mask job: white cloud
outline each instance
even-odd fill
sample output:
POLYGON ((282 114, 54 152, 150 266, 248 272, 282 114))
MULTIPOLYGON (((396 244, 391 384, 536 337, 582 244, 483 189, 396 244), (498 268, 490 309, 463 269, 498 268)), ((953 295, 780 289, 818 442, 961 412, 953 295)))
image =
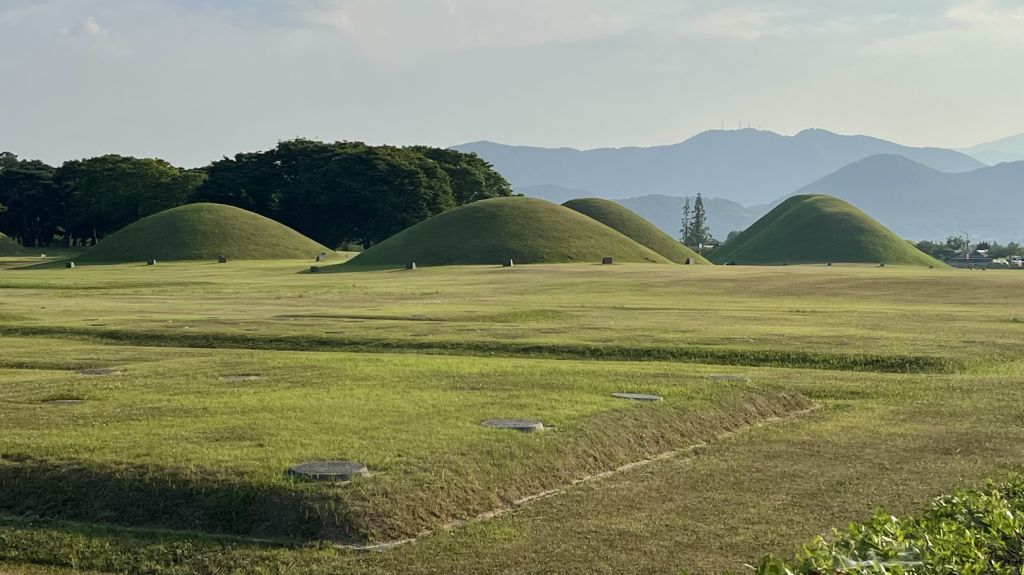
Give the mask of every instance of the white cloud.
POLYGON ((952 22, 969 26, 980 26, 1024 30, 1024 6, 1019 6, 1015 8, 1002 8, 994 6, 990 1, 982 0, 977 0, 960 4, 951 7, 946 13, 946 17, 952 22))
POLYGON ((88 16, 83 22, 71 28, 66 28, 61 31, 62 35, 70 37, 79 36, 97 38, 107 37, 109 33, 106 28, 102 26, 94 16, 88 16))

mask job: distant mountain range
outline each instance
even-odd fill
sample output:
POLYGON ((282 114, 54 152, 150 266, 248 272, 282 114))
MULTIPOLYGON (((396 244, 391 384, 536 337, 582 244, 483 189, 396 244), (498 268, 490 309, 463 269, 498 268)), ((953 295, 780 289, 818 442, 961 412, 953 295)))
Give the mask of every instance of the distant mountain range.
POLYGON ((1024 133, 1018 135, 988 142, 969 148, 960 151, 990 165, 1006 162, 1024 161, 1024 133))
POLYGON ((853 162, 878 154, 898 154, 943 172, 962 172, 984 167, 983 163, 961 152, 936 148, 911 148, 873 137, 841 135, 818 129, 805 130, 793 136, 752 129, 706 131, 678 144, 641 148, 635 147, 586 150, 511 146, 489 142, 476 142, 455 146, 457 150, 476 153, 491 163, 521 192, 564 189, 587 191, 589 196, 618 199, 654 194, 673 196, 692 196, 699 192, 705 196, 724 198, 745 205, 754 205, 772 202, 853 162))
MULTIPOLYGON (((828 194, 850 202, 904 238, 916 240, 941 240, 950 235, 969 233, 972 242, 981 240, 1024 241, 1024 162, 1005 163, 968 172, 944 173, 897 155, 877 155, 853 163, 788 195, 828 194)), ((725 239, 730 231, 744 229, 785 199, 748 208, 721 198, 705 198, 712 235, 719 240, 725 239)), ((677 237, 683 198, 657 195, 617 200, 668 233, 677 237)))
POLYGON ((679 144, 647 148, 581 150, 509 146, 484 141, 456 147, 479 154, 504 174, 519 193, 560 203, 583 196, 613 199, 644 217, 673 237, 678 236, 683 197, 703 193, 713 236, 722 240, 732 231, 741 231, 788 197, 798 194, 828 194, 849 201, 906 239, 943 239, 951 234, 970 233, 972 240, 993 239, 1003 242, 1024 240, 1024 160, 1024 139, 1023 134, 956 151, 936 148, 913 148, 866 136, 845 136, 822 130, 806 130, 791 136, 749 129, 705 132, 679 144))

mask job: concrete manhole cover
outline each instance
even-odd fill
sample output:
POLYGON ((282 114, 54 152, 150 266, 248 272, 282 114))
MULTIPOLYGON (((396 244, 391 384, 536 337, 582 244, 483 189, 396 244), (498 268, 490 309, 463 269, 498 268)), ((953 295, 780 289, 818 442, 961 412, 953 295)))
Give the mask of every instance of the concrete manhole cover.
POLYGON ((544 431, 545 428, 542 422, 534 420, 520 419, 491 419, 481 422, 484 426, 497 429, 505 429, 523 432, 537 432, 544 431))
POLYGON ((636 401, 655 402, 664 400, 661 396, 651 394, 624 392, 617 392, 611 394, 613 397, 632 400, 636 401))
POLYGON ((335 460, 336 461, 313 461, 300 464, 289 469, 287 473, 293 477, 317 481, 347 481, 360 476, 368 476, 369 472, 365 464, 359 462, 335 460))

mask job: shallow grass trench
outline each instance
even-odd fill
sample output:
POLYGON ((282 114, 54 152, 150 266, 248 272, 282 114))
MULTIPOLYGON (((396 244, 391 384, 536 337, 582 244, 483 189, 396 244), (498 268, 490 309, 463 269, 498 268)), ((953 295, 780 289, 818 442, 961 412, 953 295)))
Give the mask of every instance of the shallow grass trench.
POLYGON ((509 357, 538 357, 624 361, 671 361, 708 364, 905 373, 924 372, 951 372, 965 369, 965 362, 956 358, 898 354, 850 354, 784 349, 747 349, 732 347, 689 346, 681 347, 647 346, 641 345, 532 343, 517 341, 450 341, 423 339, 387 339, 364 336, 359 337, 296 335, 281 336, 241 334, 148 332, 91 328, 78 329, 65 327, 17 327, 0 328, 0 332, 10 336, 82 337, 97 341, 117 344, 222 349, 252 349, 306 351, 404 352, 426 354, 497 355, 509 357))

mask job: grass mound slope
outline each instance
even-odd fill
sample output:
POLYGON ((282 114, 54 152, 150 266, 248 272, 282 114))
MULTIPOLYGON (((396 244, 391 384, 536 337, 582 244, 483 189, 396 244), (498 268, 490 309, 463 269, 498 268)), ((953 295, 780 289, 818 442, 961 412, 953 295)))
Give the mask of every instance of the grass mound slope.
POLYGON ((599 263, 603 257, 609 256, 620 262, 670 263, 667 259, 616 231, 578 212, 544 200, 522 197, 505 197, 475 202, 438 215, 417 224, 374 246, 352 259, 344 267, 373 266, 399 266, 411 262, 421 265, 452 265, 497 264, 510 258, 517 264, 586 262, 599 263))
POLYGON ((78 257, 77 261, 89 263, 110 263, 152 260, 201 260, 212 259, 222 255, 232 259, 255 260, 312 258, 328 248, 273 220, 240 208, 220 204, 198 203, 170 209, 139 220, 110 236, 78 257))
POLYGON ((925 266, 945 266, 940 262, 923 253, 854 206, 840 199, 826 195, 798 195, 786 200, 727 244, 715 251, 711 258, 716 263, 734 262, 739 264, 828 263, 880 263, 925 266))
POLYGON ((26 255, 28 252, 21 246, 0 232, 0 257, 26 255))
POLYGON ((617 231, 675 263, 685 263, 688 258, 692 258, 696 263, 707 264, 711 262, 671 237, 642 217, 625 207, 613 201, 596 198, 584 198, 567 201, 562 205, 585 215, 617 231))

